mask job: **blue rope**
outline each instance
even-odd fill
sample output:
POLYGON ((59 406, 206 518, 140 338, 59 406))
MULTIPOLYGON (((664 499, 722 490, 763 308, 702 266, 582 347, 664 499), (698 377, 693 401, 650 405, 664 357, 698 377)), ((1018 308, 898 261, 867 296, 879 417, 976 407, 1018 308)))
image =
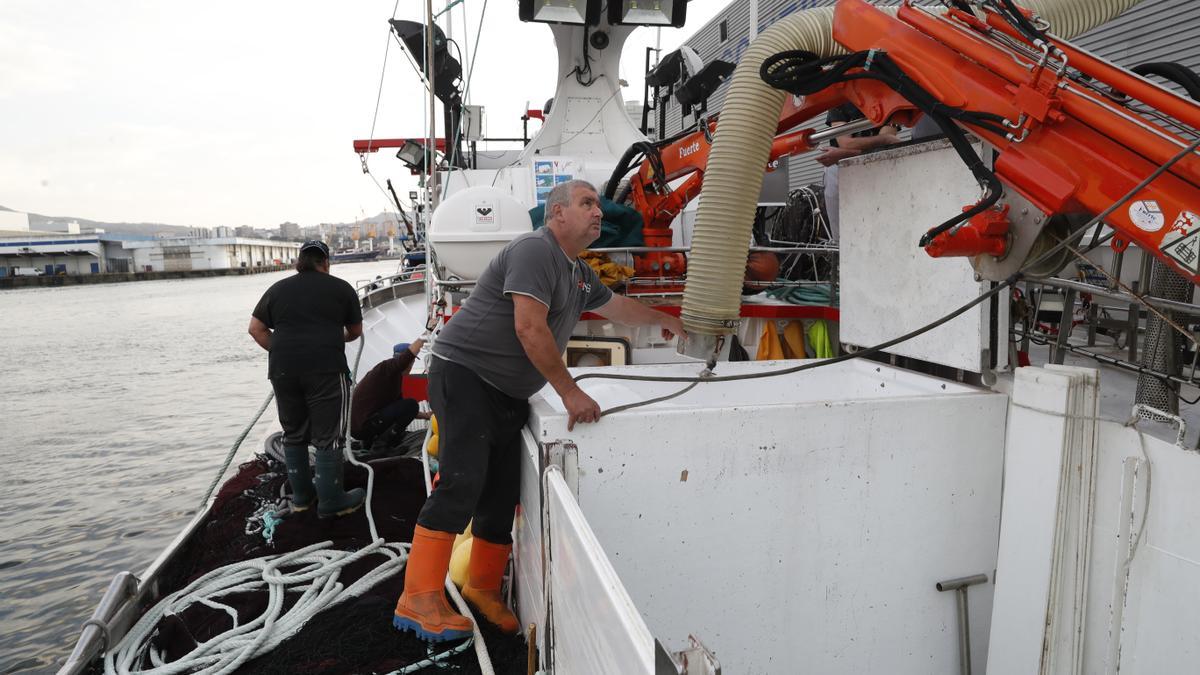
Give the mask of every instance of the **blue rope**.
POLYGON ((273 539, 276 527, 283 522, 282 518, 277 517, 273 511, 268 511, 262 515, 263 522, 262 535, 268 544, 273 544, 273 539))

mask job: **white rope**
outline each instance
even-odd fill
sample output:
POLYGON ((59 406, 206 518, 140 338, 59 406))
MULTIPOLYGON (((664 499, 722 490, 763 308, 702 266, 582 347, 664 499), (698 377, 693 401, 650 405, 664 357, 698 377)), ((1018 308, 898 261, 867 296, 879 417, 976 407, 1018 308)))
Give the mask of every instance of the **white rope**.
POLYGON ((355 552, 332 550, 332 542, 326 541, 288 553, 239 562, 216 569, 195 580, 185 588, 166 597, 145 614, 105 658, 105 675, 172 675, 185 672, 206 675, 223 675, 232 672, 249 660, 267 653, 297 632, 317 613, 362 594, 383 580, 399 572, 407 562, 409 545, 375 542, 355 552), (232 614, 232 628, 198 645, 186 655, 169 663, 151 643, 163 618, 180 614, 196 603, 224 609, 232 614), (265 591, 269 594, 268 605, 262 614, 246 621, 218 600, 237 593, 265 591), (385 555, 386 561, 347 587, 338 581, 342 568, 369 555, 385 555), (282 611, 286 593, 301 593, 300 597, 287 612, 282 611), (152 665, 147 669, 141 668, 147 657, 152 665))
POLYGON ((199 505, 199 510, 204 509, 217 485, 227 469, 240 446, 251 430, 255 426, 274 397, 273 390, 264 400, 256 414, 238 437, 228 453, 222 465, 210 484, 204 496, 199 505))

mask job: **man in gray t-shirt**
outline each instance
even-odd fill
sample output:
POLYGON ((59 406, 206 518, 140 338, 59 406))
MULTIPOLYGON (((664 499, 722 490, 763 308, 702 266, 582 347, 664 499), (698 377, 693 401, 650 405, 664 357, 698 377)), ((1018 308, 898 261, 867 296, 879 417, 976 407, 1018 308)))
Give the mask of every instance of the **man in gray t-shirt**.
POLYGON ((569 416, 567 425, 598 421, 602 410, 573 380, 560 357, 582 312, 591 311, 625 325, 661 325, 665 333, 684 336, 681 320, 609 291, 578 256, 600 235, 600 200, 595 188, 582 180, 558 184, 547 198, 545 228, 516 238, 490 263, 466 302, 447 324, 431 348, 434 356, 429 372, 429 398, 439 429, 440 480, 420 512, 406 569, 404 591, 397 604, 393 623, 399 630, 411 630, 424 639, 438 641, 468 637, 472 624, 448 606, 442 589, 455 535, 471 522, 474 536, 463 595, 489 621, 510 634, 520 629, 500 594, 501 581, 511 549, 511 529, 519 492, 520 433, 529 415, 528 399, 548 382, 561 397, 569 416))
POLYGON ((589 265, 565 253, 549 226, 521 236, 503 249, 491 262, 468 299, 440 333, 432 351, 436 357, 467 367, 487 383, 514 398, 527 399, 543 387, 548 380, 532 363, 514 326, 519 301, 511 296, 518 295, 545 305, 546 321, 540 322, 549 327, 559 355, 564 350, 582 312, 597 310, 609 302, 614 295, 599 280, 589 265))

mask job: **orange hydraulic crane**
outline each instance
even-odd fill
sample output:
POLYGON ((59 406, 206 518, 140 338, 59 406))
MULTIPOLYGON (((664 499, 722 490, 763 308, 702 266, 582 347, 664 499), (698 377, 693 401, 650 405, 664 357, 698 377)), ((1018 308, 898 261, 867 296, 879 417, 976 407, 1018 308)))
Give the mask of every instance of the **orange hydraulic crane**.
MULTIPOLYGON (((984 189, 984 196, 927 233, 920 242, 930 256, 967 256, 985 278, 1005 279, 1050 243, 1080 232, 1071 228, 1109 210, 1103 221, 1115 231, 1110 246, 1119 251, 1133 243, 1156 256, 1193 283, 1200 283, 1200 158, 1194 146, 1200 136, 1200 104, 1079 49, 1050 34, 1010 0, 961 3, 942 9, 916 7, 906 0, 893 17, 862 0, 841 0, 835 9, 834 38, 852 53, 823 59, 807 52, 784 52, 764 62, 760 74, 768 84, 793 94, 786 101, 775 133, 786 132, 844 102, 853 103, 875 127, 886 123, 911 126, 924 114, 936 120, 984 189), (984 162, 972 149, 964 129, 996 150, 994 162, 984 162), (1157 169, 1161 175, 1141 186, 1157 169)), ((631 181, 629 196, 657 240, 684 205, 699 194, 710 144, 718 119, 695 132, 652 147, 635 146, 645 157, 631 181), (667 183, 692 173, 674 190, 667 183)), ((814 148, 832 132, 805 129, 776 136, 770 159, 814 148)), ((1175 79, 1189 91, 1200 92, 1200 77, 1177 67, 1175 79)), ((1051 274, 1067 261, 1063 257, 1022 272, 1051 274)), ((630 152, 617 168, 624 175, 630 152)))

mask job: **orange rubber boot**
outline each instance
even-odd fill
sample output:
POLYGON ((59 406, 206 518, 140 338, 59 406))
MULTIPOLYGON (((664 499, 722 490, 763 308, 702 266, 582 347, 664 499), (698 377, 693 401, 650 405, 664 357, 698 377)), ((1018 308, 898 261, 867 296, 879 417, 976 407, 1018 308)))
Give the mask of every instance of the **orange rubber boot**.
POLYGON ((473 539, 468 570, 468 581, 462 589, 462 596, 477 608, 489 622, 509 634, 517 634, 519 627, 518 620, 514 614, 507 606, 500 592, 503 575, 512 546, 484 541, 477 536, 473 539))
POLYGON ((455 612, 446 600, 444 586, 455 535, 416 526, 414 533, 412 545, 406 566, 404 590, 397 603, 392 624, 401 631, 411 630, 421 639, 435 642, 463 639, 471 636, 473 628, 471 621, 455 612))

